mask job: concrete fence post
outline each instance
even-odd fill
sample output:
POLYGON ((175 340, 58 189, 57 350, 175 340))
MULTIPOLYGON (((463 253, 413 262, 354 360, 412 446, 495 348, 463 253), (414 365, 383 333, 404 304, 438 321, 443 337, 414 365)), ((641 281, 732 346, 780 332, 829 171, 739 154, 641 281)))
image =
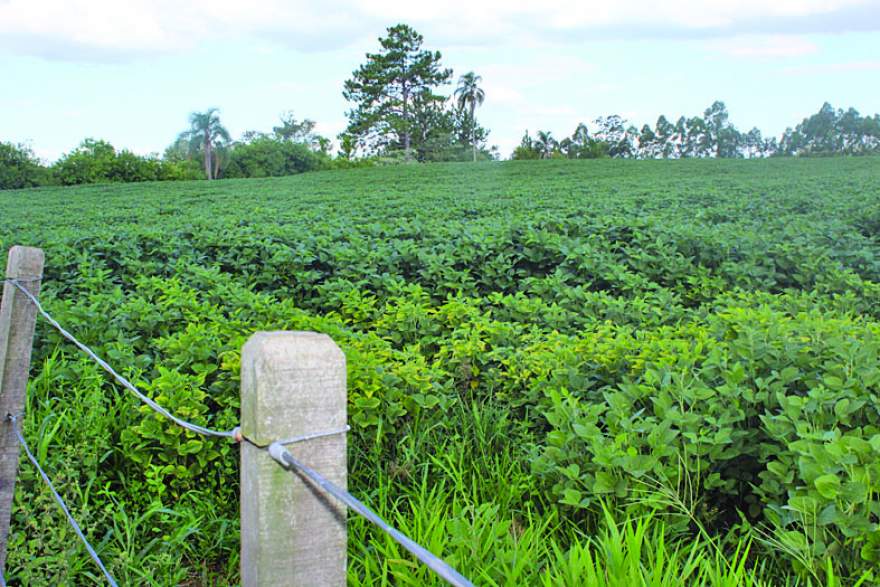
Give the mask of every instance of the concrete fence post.
MULTIPOLYGON (((266 451, 259 448, 275 441, 345 427, 347 418, 346 366, 344 354, 327 335, 310 332, 260 332, 253 335, 241 350, 241 432, 249 441, 241 444, 241 578, 243 587, 340 587, 346 585, 347 535, 345 507, 313 486, 308 480, 281 467, 266 451)), ((289 452, 342 488, 347 486, 346 439, 344 433, 288 445, 289 452)))
MULTIPOLYGON (((30 300, 14 284, 6 282, 3 287, 3 297, 0 306, 0 573, 5 574, 6 553, 12 503, 19 459, 19 443, 8 415, 17 416, 19 426, 25 405, 26 392, 36 317, 36 309, 30 300)), ((20 280, 22 286, 35 296, 39 296, 44 260, 43 251, 37 248, 13 246, 9 251, 5 278, 20 280)))

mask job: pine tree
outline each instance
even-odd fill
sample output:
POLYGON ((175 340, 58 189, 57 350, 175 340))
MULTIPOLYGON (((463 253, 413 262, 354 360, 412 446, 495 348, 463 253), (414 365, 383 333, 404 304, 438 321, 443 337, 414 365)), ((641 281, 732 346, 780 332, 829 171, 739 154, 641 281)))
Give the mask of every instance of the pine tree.
POLYGON ((381 52, 367 54, 367 61, 352 74, 352 78, 345 82, 343 95, 354 107, 348 112, 349 124, 344 134, 359 147, 374 152, 402 149, 407 159, 411 159, 415 144, 430 134, 429 129, 419 127, 432 116, 427 114, 441 109, 447 98, 435 93, 435 89, 449 81, 453 70, 440 67, 441 53, 422 49, 423 37, 408 25, 399 24, 387 29, 387 36, 379 39, 381 52))

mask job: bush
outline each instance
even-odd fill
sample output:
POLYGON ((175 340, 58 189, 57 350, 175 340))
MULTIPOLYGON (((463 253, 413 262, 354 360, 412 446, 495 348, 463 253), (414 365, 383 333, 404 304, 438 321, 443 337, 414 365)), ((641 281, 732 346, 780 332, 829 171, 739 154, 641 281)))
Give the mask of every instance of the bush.
POLYGON ((126 149, 118 153, 111 144, 103 140, 85 139, 77 149, 61 158, 52 168, 56 179, 63 185, 72 185, 111 182, 141 182, 146 181, 199 179, 201 175, 198 164, 191 162, 162 161, 155 156, 145 157, 137 155, 126 149))
POLYGON ((372 157, 368 157, 353 159, 349 159, 341 156, 334 158, 328 158, 323 168, 336 170, 349 169, 357 169, 373 167, 377 165, 377 158, 372 157))
POLYGON ((150 181, 158 180, 161 163, 158 159, 140 157, 127 150, 123 150, 115 158, 108 173, 108 179, 112 181, 127 182, 150 181))
POLYGON ((540 153, 536 150, 532 148, 520 145, 516 147, 510 159, 517 160, 537 160, 541 158, 540 153))
POLYGON ((53 166, 54 175, 62 185, 73 185, 109 181, 110 174, 115 162, 116 154, 115 148, 109 143, 105 141, 92 139, 85 139, 77 149, 61 157, 53 166))
POLYGON ((631 503, 649 490, 659 489, 671 498, 665 505, 687 509, 704 525, 721 531, 740 521, 740 514, 753 523, 771 523, 774 542, 810 562, 831 556, 845 570, 880 561, 880 392, 880 338, 870 324, 816 313, 792 316, 774 309, 733 304, 708 317, 704 323, 639 332, 607 327, 580 338, 564 338, 526 349, 520 369, 538 375, 534 401, 543 406, 547 423, 546 444, 533 464, 536 472, 549 483, 560 503, 574 509, 595 509, 599 498, 631 503), (571 379, 571 372, 592 373, 579 381, 571 379))
POLYGON ((172 161, 164 159, 160 161, 158 180, 163 181, 197 180, 204 179, 204 172, 199 162, 192 160, 172 161))
POLYGON ((49 178, 48 172, 40 163, 30 148, 24 145, 0 142, 0 189, 15 189, 39 186, 47 183, 49 178))
POLYGON ((231 178, 286 176, 323 168, 330 159, 327 155, 313 150, 305 144, 275 139, 270 137, 261 136, 248 143, 237 144, 231 153, 229 162, 223 172, 224 177, 231 178))

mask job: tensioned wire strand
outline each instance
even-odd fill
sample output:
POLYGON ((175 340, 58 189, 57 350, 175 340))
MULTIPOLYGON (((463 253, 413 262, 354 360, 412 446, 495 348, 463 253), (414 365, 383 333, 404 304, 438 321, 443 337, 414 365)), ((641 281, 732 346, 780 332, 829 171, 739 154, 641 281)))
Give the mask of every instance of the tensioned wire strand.
POLYGON ((85 536, 63 500, 56 490, 50 479, 37 460, 31 451, 25 439, 17 425, 17 417, 10 415, 8 417, 14 432, 25 451, 27 457, 39 473, 77 535, 85 546, 89 554, 105 576, 109 584, 113 587, 118 587, 117 583, 106 568, 96 552, 85 536))
POLYGON ((34 305, 37 310, 49 324, 53 326, 61 335, 76 346, 83 352, 91 358, 120 384, 134 394, 145 404, 156 412, 184 428, 198 434, 209 436, 235 438, 237 430, 223 431, 210 429, 184 420, 174 415, 143 393, 86 345, 61 326, 42 306, 35 296, 20 284, 18 279, 5 279, 20 290, 34 305))
POLYGON ((285 468, 292 469, 306 477, 320 488, 375 525, 408 551, 445 581, 454 587, 475 587, 472 583, 446 562, 429 551, 389 524, 377 514, 347 491, 337 486, 313 469, 297 460, 280 442, 274 442, 268 448, 269 455, 285 468))
MULTIPOLYGON (((307 477, 319 487, 377 526, 453 587, 475 587, 472 583, 446 562, 429 551, 389 524, 351 494, 335 485, 316 471, 296 459, 282 446, 338 434, 345 434, 350 428, 346 426, 340 429, 321 432, 276 441, 267 447, 250 443, 263 450, 267 450, 273 459, 286 468, 292 468, 307 477)), ((115 379, 155 411, 188 430, 208 436, 228 437, 238 440, 242 438, 238 428, 228 431, 217 431, 193 424, 175 416, 141 392, 87 346, 74 337, 46 312, 38 300, 15 279, 5 279, 24 293, 43 317, 68 340, 89 356, 115 379)), ((19 435, 25 450, 52 490, 71 522, 112 585, 117 587, 87 542, 42 470, 19 435)))

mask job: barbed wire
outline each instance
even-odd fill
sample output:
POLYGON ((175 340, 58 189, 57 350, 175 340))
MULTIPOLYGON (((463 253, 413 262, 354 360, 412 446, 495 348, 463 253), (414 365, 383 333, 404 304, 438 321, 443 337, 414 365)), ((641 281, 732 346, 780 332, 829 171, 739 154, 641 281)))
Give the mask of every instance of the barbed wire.
MULTIPOLYGON (((89 554, 105 576, 109 584, 113 587, 118 587, 116 582, 103 563, 96 552, 87 539, 49 478, 31 451, 29 446, 17 425, 18 419, 10 414, 7 418, 11 423, 13 430, 25 452, 27 457, 39 473, 45 483, 48 487, 56 501, 64 513, 75 532, 85 546, 89 554)), ((3 585, 5 586, 5 579, 3 585)))
POLYGON ((57 322, 42 306, 35 296, 20 284, 20 280, 14 279, 6 279, 27 296, 44 319, 58 331, 61 335, 80 349, 108 373, 120 384, 134 394, 145 404, 156 412, 184 428, 198 434, 209 436, 235 438, 237 430, 223 431, 215 430, 192 423, 176 416, 147 396, 100 357, 89 347, 80 341, 57 322))

